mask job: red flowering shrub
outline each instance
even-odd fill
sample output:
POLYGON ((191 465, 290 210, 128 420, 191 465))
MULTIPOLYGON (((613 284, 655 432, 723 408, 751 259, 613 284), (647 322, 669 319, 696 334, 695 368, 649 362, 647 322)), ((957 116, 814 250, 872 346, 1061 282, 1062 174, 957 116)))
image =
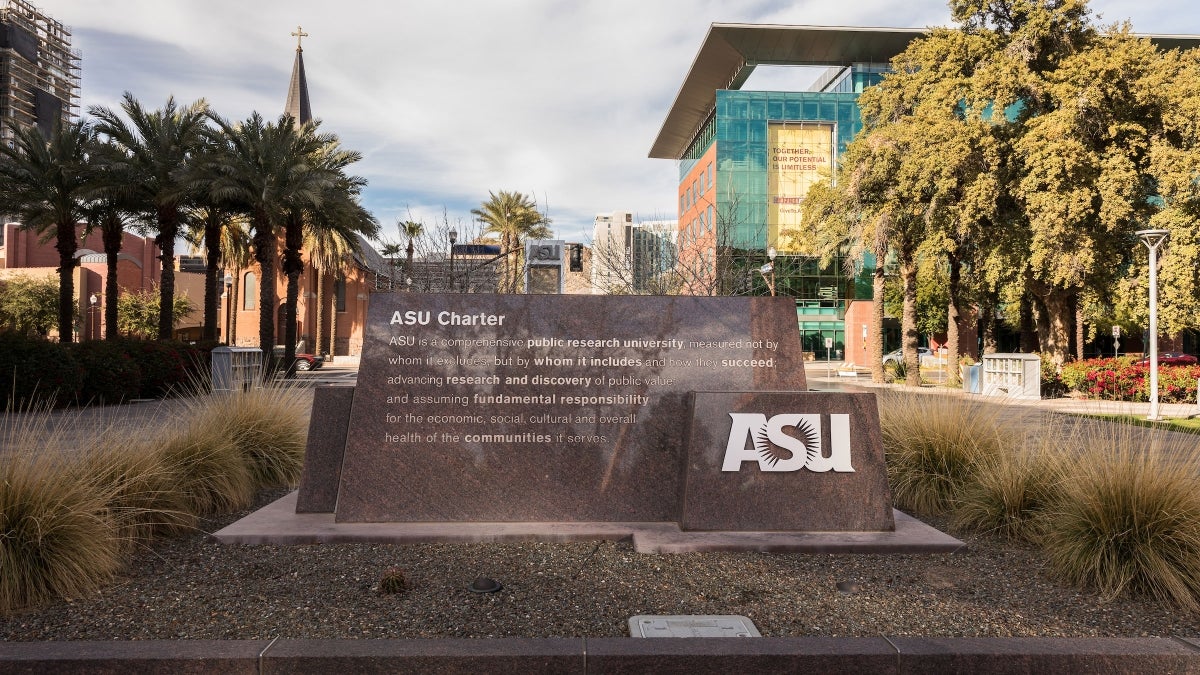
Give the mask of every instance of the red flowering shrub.
MULTIPOLYGON (((1094 399, 1142 402, 1149 400, 1149 366, 1136 363, 1130 356, 1113 359, 1092 359, 1073 362, 1062 366, 1062 380, 1072 390, 1094 399)), ((1166 403, 1196 403, 1197 381, 1200 377, 1200 365, 1183 366, 1169 365, 1159 365, 1159 400, 1166 403)))

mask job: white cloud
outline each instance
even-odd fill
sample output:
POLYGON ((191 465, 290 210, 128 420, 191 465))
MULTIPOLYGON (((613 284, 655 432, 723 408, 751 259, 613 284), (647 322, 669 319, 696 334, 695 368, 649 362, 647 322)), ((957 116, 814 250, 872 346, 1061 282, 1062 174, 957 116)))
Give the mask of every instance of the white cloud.
MULTIPOLYGON (((77 47, 83 50, 83 105, 116 105, 126 89, 147 105, 158 106, 172 93, 184 103, 203 96, 224 116, 241 120, 254 109, 270 117, 282 111, 294 54, 296 25, 307 31, 304 54, 314 114, 348 146, 365 153, 356 171, 371 180, 363 199, 390 232, 397 217, 441 221, 445 206, 452 221, 470 219, 469 210, 495 189, 520 190, 548 203, 560 237, 579 239, 589 230, 594 213, 628 209, 646 218, 674 217, 676 169, 671 161, 647 159, 648 150, 711 22, 918 27, 950 22, 945 3, 921 0, 902 6, 883 0, 839 4, 816 0, 706 0, 571 2, 556 0, 370 2, 138 0, 34 0, 45 11, 74 29, 77 47)), ((1161 2, 1112 0, 1092 5, 1109 20, 1131 18, 1140 32, 1197 32, 1200 26, 1196 11, 1161 2)))

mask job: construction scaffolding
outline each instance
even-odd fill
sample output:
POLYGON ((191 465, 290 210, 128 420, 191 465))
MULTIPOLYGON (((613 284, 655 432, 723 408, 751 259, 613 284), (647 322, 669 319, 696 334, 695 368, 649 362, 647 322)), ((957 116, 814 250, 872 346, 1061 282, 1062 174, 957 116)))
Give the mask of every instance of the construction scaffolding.
POLYGON ((4 123, 0 131, 0 138, 8 139, 12 137, 11 125, 36 126, 47 137, 59 121, 68 122, 77 116, 80 81, 80 52, 71 50, 71 32, 64 24, 51 18, 24 0, 0 0, 0 118, 4 123))

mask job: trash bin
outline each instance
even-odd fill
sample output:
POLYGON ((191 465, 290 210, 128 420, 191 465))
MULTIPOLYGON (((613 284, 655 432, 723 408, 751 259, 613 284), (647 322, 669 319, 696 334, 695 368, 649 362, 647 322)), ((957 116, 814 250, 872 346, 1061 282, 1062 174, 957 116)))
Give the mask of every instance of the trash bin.
POLYGON ((971 365, 963 366, 963 388, 966 393, 978 394, 982 391, 981 383, 982 364, 971 365))

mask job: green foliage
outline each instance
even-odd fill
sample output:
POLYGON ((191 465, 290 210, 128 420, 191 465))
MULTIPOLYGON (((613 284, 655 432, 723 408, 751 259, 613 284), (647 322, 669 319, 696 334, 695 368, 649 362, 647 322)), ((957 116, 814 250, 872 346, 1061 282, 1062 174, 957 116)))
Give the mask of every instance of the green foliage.
POLYGON ((74 346, 72 351, 82 370, 83 377, 77 398, 81 404, 112 404, 139 397, 142 389, 142 370, 123 345, 105 341, 87 341, 74 346))
POLYGON ((83 379, 83 373, 74 356, 64 344, 51 342, 38 338, 30 338, 14 333, 0 333, 0 408, 21 407, 30 405, 36 402, 46 402, 58 406, 67 405, 75 400, 83 379))
MULTIPOLYGON (((1132 357, 1123 357, 1115 359, 1092 359, 1070 363, 1063 367, 1063 382, 1071 390, 1095 399, 1142 402, 1149 400, 1149 366, 1137 363, 1132 357)), ((1159 400, 1168 403, 1196 402, 1197 382, 1200 377, 1200 366, 1159 365, 1159 400)))
POLYGON ((1041 398, 1046 399, 1059 398, 1066 394, 1068 390, 1060 374, 1060 368, 1050 353, 1040 353, 1040 388, 1041 398))
MULTIPOLYGON (((158 288, 121 293, 118 300, 118 330, 123 336, 146 339, 153 339, 158 333, 158 327, 161 297, 158 288)), ((173 302, 173 315, 177 321, 191 312, 194 306, 186 295, 175 296, 173 302)))
POLYGON ((24 275, 17 275, 0 280, 0 329, 19 333, 23 335, 46 337, 56 325, 59 297, 59 285, 56 279, 47 278, 37 279, 24 275))
POLYGON ((176 391, 188 381, 188 369, 179 343, 161 342, 150 340, 122 340, 113 342, 114 347, 119 349, 137 365, 141 374, 141 385, 138 396, 142 398, 155 398, 164 396, 176 391))

